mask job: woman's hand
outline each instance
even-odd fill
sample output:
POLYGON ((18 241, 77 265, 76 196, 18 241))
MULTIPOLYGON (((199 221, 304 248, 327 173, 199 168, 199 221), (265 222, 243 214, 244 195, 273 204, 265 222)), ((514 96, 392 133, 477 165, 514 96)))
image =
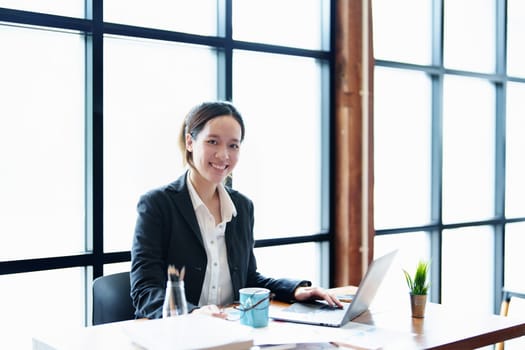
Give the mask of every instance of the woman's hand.
POLYGON ((324 300, 331 306, 343 307, 342 303, 338 299, 336 296, 330 293, 324 289, 319 287, 299 287, 294 291, 294 296, 297 301, 315 300, 316 299, 320 300, 324 300))
POLYGON ((199 314, 211 316, 220 318, 225 319, 227 318, 227 314, 222 310, 218 307, 216 305, 210 304, 211 305, 206 305, 193 310, 191 313, 194 314, 199 314))

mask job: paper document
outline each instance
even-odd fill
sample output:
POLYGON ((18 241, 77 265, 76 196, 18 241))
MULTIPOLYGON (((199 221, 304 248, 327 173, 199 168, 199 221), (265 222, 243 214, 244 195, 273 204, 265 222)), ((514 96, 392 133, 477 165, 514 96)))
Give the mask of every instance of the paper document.
POLYGON ((123 325, 123 330, 128 336, 133 343, 147 350, 199 349, 214 350, 225 349, 232 350, 249 349, 253 344, 252 328, 242 325, 237 322, 233 322, 218 318, 202 315, 195 315, 189 314, 161 319, 132 322, 123 325))
POLYGON ((267 345, 270 350, 272 345, 295 344, 294 349, 308 349, 307 344, 327 344, 321 349, 338 347, 334 344, 344 347, 356 347, 362 349, 379 349, 388 344, 393 344, 399 341, 406 339, 406 333, 378 328, 374 326, 351 322, 347 323, 344 327, 337 328, 318 326, 276 321, 271 321, 267 328, 254 329, 254 345, 260 346, 261 350, 264 350, 267 345))

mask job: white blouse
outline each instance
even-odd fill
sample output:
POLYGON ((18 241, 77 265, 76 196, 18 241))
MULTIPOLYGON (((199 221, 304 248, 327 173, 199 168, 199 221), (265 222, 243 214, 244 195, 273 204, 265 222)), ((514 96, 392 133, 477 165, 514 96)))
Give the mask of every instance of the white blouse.
POLYGON ((192 202, 197 219, 199 225, 207 256, 207 264, 204 282, 199 301, 199 306, 214 304, 219 306, 231 304, 233 301, 233 294, 231 278, 229 270, 225 240, 225 232, 226 224, 231 221, 232 217, 237 215, 236 209, 229 195, 221 183, 218 187, 218 191, 222 221, 217 225, 215 225, 215 219, 199 196, 190 180, 189 173, 186 180, 192 202))

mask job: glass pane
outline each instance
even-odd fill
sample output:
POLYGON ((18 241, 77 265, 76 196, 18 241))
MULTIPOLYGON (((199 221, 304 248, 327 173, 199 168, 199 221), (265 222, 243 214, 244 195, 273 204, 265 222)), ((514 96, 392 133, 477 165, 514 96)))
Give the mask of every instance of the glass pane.
POLYGON ((525 266, 525 257, 523 253, 523 248, 525 245, 525 225, 524 221, 519 223, 507 224, 505 228, 505 249, 504 262, 505 264, 504 283, 506 287, 516 290, 525 290, 525 280, 523 277, 523 266, 525 266))
MULTIPOLYGON (((297 244, 260 248, 256 248, 254 252, 257 260, 258 271, 267 277, 280 278, 292 278, 310 280, 313 285, 320 286, 320 275, 321 259, 319 243, 306 243, 302 244, 297 244), (293 259, 289 258, 293 256, 293 259)), ((328 288, 327 285, 322 287, 328 288)))
POLYGON ((443 216, 444 222, 471 221, 487 219, 494 217, 494 150, 495 146, 494 137, 494 88, 488 81, 469 78, 446 76, 444 82, 443 143, 443 216))
POLYGON ((507 70, 509 75, 525 77, 525 65, 522 63, 525 62, 525 49, 523 45, 523 39, 525 36, 525 20, 524 16, 525 12, 525 2, 522 0, 507 0, 507 70))
POLYGON ((443 231, 442 252, 442 304, 455 307, 463 312, 482 312, 493 313, 493 300, 494 252, 493 229, 487 226, 482 227, 468 227, 443 231), (463 292, 467 290, 476 292, 468 294, 466 299, 463 292), (466 247, 476 247, 470 250, 466 247))
POLYGON ((430 258, 430 242, 428 233, 424 232, 407 233, 383 235, 376 235, 374 239, 374 259, 384 255, 398 248, 399 250, 396 257, 378 292, 377 297, 378 300, 391 300, 393 295, 400 296, 408 303, 408 288, 402 270, 404 269, 413 273, 419 260, 423 259, 428 261, 430 258))
POLYGON ((289 235, 305 235, 321 232, 321 90, 321 70, 319 64, 313 59, 266 54, 235 51, 233 72, 234 100, 244 117, 246 126, 246 138, 242 146, 242 156, 233 175, 233 186, 253 200, 255 205, 255 232, 258 239, 289 235))
POLYGON ((0 326, 3 331, 0 343, 1 349, 18 349, 22 350, 31 349, 32 337, 45 334, 57 329, 64 329, 84 326, 85 291, 84 268, 70 268, 37 272, 6 275, 0 275, 0 290, 2 294, 0 301, 0 307, 3 317, 0 317, 0 326))
POLYGON ((0 26, 0 40, 2 47, 0 58, 0 158, 0 233, 0 260, 6 260, 77 253, 84 251, 84 93, 84 38, 76 34, 6 26, 0 26))
POLYGON ((136 205, 140 195, 155 187, 167 184, 180 176, 183 170, 182 159, 178 144, 180 128, 187 112, 195 105, 205 100, 215 99, 217 95, 217 56, 215 51, 204 48, 153 41, 116 38, 106 38, 104 50, 104 228, 105 235, 104 247, 106 251, 117 250, 130 250, 136 217, 136 205))
POLYGON ((523 137, 525 130, 525 116, 523 112, 525 109, 525 84, 521 83, 508 83, 507 88, 507 92, 506 147, 506 217, 525 217, 525 180, 525 168, 523 165, 523 150, 525 150, 525 138, 523 137))
POLYGON ((106 264, 104 266, 104 275, 108 275, 121 272, 126 272, 131 271, 131 262, 129 261, 127 262, 118 263, 106 264))
POLYGON ((392 227, 413 226, 428 224, 430 220, 430 184, 431 128, 430 81, 424 73, 376 67, 375 71, 374 112, 374 159, 375 165, 374 212, 376 229, 392 227))
POLYGON ((217 35, 217 0, 182 1, 160 0, 150 0, 146 1, 138 0, 103 0, 104 21, 109 22, 176 31, 202 35, 217 35))
POLYGON ((496 13, 495 0, 445 0, 444 9, 444 63, 447 68, 484 72, 493 72, 495 69, 495 21, 496 13))
POLYGON ((376 59, 395 61, 426 65, 431 63, 432 38, 431 34, 432 24, 432 0, 376 0, 372 1, 373 21, 373 29, 374 55, 376 59))
POLYGON ((328 17, 329 6, 329 0, 266 0, 264 1, 233 1, 232 7, 233 17, 233 37, 237 40, 258 42, 276 45, 299 47, 310 49, 322 49, 330 43, 323 41, 323 24, 328 22, 328 18, 323 23, 324 17, 328 17))
POLYGON ((84 0, 45 0, 31 1, 9 0, 0 0, 0 7, 8 8, 12 9, 36 12, 65 16, 83 18, 84 16, 84 0))

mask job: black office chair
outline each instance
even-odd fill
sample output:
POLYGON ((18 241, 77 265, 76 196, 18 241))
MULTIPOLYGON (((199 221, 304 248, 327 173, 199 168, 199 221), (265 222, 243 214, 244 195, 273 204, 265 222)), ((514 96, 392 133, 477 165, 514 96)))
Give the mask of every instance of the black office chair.
POLYGON ((130 295, 130 279, 129 272, 122 272, 96 278, 93 282, 93 325, 126 320, 135 318, 134 312, 135 312, 130 295))

